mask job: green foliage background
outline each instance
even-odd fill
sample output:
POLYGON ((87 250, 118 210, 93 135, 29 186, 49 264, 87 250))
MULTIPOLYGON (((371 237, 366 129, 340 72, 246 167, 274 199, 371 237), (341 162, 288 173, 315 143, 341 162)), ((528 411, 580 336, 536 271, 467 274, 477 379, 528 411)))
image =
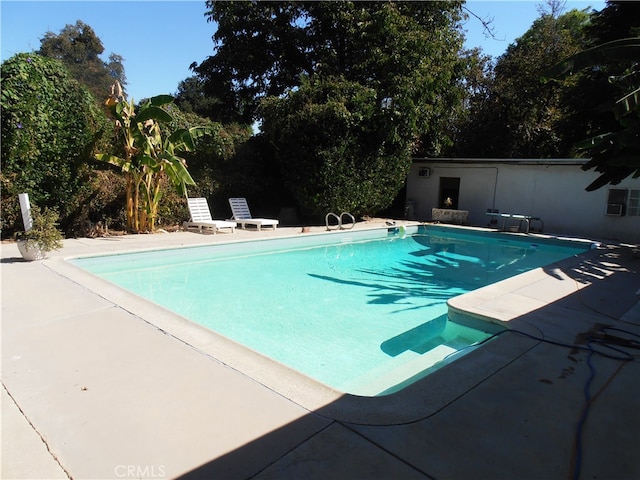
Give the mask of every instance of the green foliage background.
POLYGON ((541 15, 527 31, 499 57, 489 73, 485 90, 472 100, 466 121, 460 125, 460 133, 449 151, 450 156, 490 158, 561 158, 571 156, 573 127, 580 124, 585 112, 575 110, 564 102, 565 95, 571 90, 575 80, 565 85, 543 83, 540 77, 556 62, 584 48, 586 44, 585 28, 589 19, 587 13, 576 10, 555 17, 551 12, 541 15))
POLYGON ((390 205, 403 185, 410 162, 410 153, 420 148, 421 152, 437 156, 451 141, 451 125, 463 97, 463 78, 467 62, 458 55, 463 37, 456 26, 462 2, 226 2, 208 1, 208 17, 217 23, 215 54, 194 68, 200 80, 183 83, 180 98, 205 114, 245 121, 260 118, 266 139, 271 143, 283 182, 304 214, 323 217, 329 211, 348 211, 357 215, 373 215, 390 205), (203 103, 202 97, 214 98, 219 101, 203 103))
POLYGON ((291 192, 304 214, 321 218, 331 211, 338 213, 347 212, 358 215, 379 211, 389 206, 403 182, 411 161, 409 144, 406 138, 395 135, 387 112, 380 107, 376 91, 354 82, 331 78, 304 82, 300 88, 281 99, 271 97, 263 102, 265 136, 273 142, 285 185, 291 192))
MULTIPOLYGON (((29 192, 31 204, 55 209, 60 212, 60 226, 67 237, 103 234, 106 227, 113 231, 126 229, 125 200, 125 181, 118 170, 94 160, 93 153, 100 151, 115 151, 113 122, 107 118, 101 104, 84 86, 74 79, 61 61, 30 53, 21 53, 2 63, 2 106, 1 199, 1 238, 10 238, 23 228, 17 194, 29 192)), ((185 155, 197 185, 189 195, 201 195, 216 200, 218 211, 227 215, 227 204, 221 195, 234 196, 240 190, 262 194, 261 183, 250 180, 250 173, 258 169, 261 156, 251 155, 238 162, 234 160, 238 150, 247 150, 243 145, 251 135, 250 127, 224 126, 194 114, 182 113, 177 107, 171 106, 172 130, 202 125, 211 127, 213 134, 199 139, 196 151, 185 155)), ((167 184, 159 209, 158 227, 165 228, 180 225, 188 216, 185 200, 167 184)))
MULTIPOLYGON (((228 197, 247 196, 256 216, 276 216, 282 207, 298 206, 302 214, 316 219, 331 211, 373 215, 388 207, 403 185, 412 154, 420 156, 483 157, 567 157, 580 155, 574 142, 606 132, 621 133, 621 124, 607 105, 620 98, 620 78, 637 89, 637 62, 608 61, 555 82, 541 82, 546 71, 557 62, 594 45, 640 34, 640 2, 608 1, 602 12, 565 11, 561 1, 550 0, 530 29, 495 60, 478 51, 464 52, 461 25, 467 6, 461 1, 437 2, 223 2, 207 0, 205 16, 216 24, 213 55, 192 67, 195 75, 179 84, 171 129, 206 126, 213 134, 198 139, 196 151, 184 154, 196 186, 189 187, 189 196, 206 196, 217 219, 229 216, 228 197), (249 123, 262 119, 262 132, 254 136, 249 123)), ((104 114, 105 83, 115 77, 126 83, 121 57, 112 54, 106 63, 98 56, 105 50, 90 26, 79 21, 55 35, 47 31, 38 53, 21 53, 2 63, 1 235, 4 239, 23 227, 16 194, 30 192, 32 204, 59 209, 61 227, 67 236, 91 235, 99 222, 115 229, 124 229, 124 181, 120 173, 93 161, 93 153, 113 151, 114 124, 104 114)), ((167 185, 159 209, 158 227, 178 226, 188 216, 185 201, 167 185)), ((605 180, 618 181, 621 174, 606 176, 619 167, 607 161, 597 164, 605 180)))
POLYGON ((2 64, 2 90, 0 104, 2 108, 1 142, 2 184, 2 230, 15 230, 19 211, 17 203, 17 194, 24 192, 30 193, 32 204, 59 209, 62 229, 73 230, 74 214, 81 208, 91 180, 91 171, 87 165, 93 150, 104 138, 105 133, 109 128, 106 117, 87 90, 69 75, 61 62, 34 54, 18 54, 2 64))

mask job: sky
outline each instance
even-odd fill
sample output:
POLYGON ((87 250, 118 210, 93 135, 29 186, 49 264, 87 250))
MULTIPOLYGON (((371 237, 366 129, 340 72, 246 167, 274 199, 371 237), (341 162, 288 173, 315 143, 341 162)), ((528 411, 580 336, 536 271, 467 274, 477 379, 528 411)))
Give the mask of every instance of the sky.
MULTIPOLYGON (((109 54, 114 53, 123 57, 129 98, 138 100, 161 94, 175 94, 181 81, 192 75, 189 66, 194 62, 200 63, 213 53, 212 36, 215 32, 215 25, 206 21, 204 0, 160 1, 156 0, 136 1, 60 1, 0 0, 0 18, 1 26, 0 45, 2 62, 17 53, 39 50, 41 38, 49 31, 58 34, 68 24, 74 25, 78 19, 92 28, 104 46, 103 60, 108 61, 109 54)), ((540 15, 539 8, 545 5, 545 0, 468 0, 466 7, 484 20, 491 20, 495 38, 487 37, 480 21, 471 16, 463 26, 467 36, 466 44, 467 48, 480 47, 485 54, 496 57, 502 54, 511 43, 526 32, 540 15)), ((565 10, 590 8, 601 10, 605 5, 605 1, 566 0, 565 10)))

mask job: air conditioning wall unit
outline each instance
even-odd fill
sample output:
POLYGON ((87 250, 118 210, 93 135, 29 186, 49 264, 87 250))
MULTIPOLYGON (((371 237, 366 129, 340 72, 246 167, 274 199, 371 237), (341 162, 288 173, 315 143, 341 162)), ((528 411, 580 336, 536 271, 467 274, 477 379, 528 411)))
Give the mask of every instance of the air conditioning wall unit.
POLYGON ((619 203, 609 203, 608 205, 607 203, 606 215, 613 216, 622 216, 623 214, 623 209, 624 205, 619 203))
POLYGON ((429 167, 419 167, 418 176, 421 177, 426 178, 430 178, 431 174, 431 168, 429 167))

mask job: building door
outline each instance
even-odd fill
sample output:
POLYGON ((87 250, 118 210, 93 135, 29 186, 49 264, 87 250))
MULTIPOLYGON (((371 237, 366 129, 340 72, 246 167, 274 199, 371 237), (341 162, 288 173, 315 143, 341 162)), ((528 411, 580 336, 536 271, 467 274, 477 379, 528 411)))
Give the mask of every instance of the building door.
POLYGON ((438 208, 445 209, 458 209, 460 181, 460 177, 440 177, 439 199, 438 208))

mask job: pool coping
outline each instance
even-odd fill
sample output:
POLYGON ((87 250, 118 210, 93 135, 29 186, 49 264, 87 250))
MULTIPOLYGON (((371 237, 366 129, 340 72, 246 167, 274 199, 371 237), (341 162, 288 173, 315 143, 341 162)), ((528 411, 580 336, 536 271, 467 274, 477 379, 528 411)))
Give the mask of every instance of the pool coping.
MULTIPOLYGON (((360 425, 393 425, 409 423, 431 416, 523 355, 540 343, 540 330, 528 320, 524 321, 518 318, 560 297, 546 301, 521 293, 541 282, 561 280, 564 286, 562 290, 554 286, 551 290, 563 295, 574 293, 580 285, 570 281, 567 289, 567 276, 558 272, 599 253, 596 249, 545 267, 539 268, 450 299, 447 303, 454 320, 463 323, 473 318, 498 324, 509 329, 524 332, 530 336, 502 335, 396 393, 377 397, 363 397, 334 390, 263 355, 239 344, 73 265, 68 260, 79 255, 48 259, 43 262, 50 269, 123 309, 164 333, 173 337, 215 361, 270 389, 307 410, 332 419, 360 425)), ((276 238, 292 238, 296 236, 284 234, 276 238)), ((477 230, 495 233, 494 230, 473 228, 477 230)), ((526 238, 540 238, 529 234, 526 238)), ((127 253, 123 250, 109 253, 127 253)))

